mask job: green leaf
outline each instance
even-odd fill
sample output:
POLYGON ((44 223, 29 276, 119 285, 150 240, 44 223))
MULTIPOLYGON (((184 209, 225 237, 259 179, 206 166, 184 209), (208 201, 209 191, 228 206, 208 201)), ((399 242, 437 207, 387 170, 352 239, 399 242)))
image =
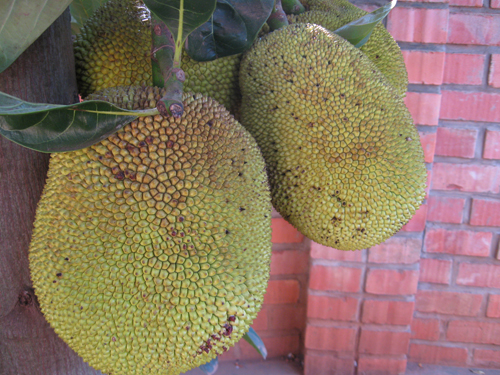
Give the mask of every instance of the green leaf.
POLYGON ((88 18, 102 5, 109 0, 73 0, 70 5, 71 19, 71 24, 73 33, 76 34, 88 18))
POLYGON ((187 47, 187 51, 191 58, 198 61, 209 61, 217 58, 241 53, 248 49, 253 43, 261 28, 268 18, 274 5, 274 0, 217 0, 217 7, 210 20, 195 30, 188 38, 187 47))
POLYGON ((216 0, 144 0, 144 2, 151 12, 166 25, 172 34, 175 42, 175 55, 174 60, 179 62, 183 43, 191 32, 209 20, 215 9, 216 4, 216 0))
POLYGON ((261 354, 264 359, 266 359, 267 355, 267 350, 262 340, 251 326, 249 330, 243 337, 250 345, 251 345, 261 354))
POLYGON ((0 72, 2 72, 16 60, 22 52, 34 42, 63 12, 71 2, 71 0, 48 1, 46 0, 0 0, 0 72))
POLYGON ((207 363, 199 366, 199 369, 208 375, 211 375, 215 374, 218 368, 218 357, 216 357, 207 363))
POLYGON ((334 31, 338 35, 347 40, 356 47, 359 48, 367 42, 372 32, 376 25, 388 15, 391 10, 395 7, 397 0, 392 0, 391 2, 358 19, 347 24, 334 31))
POLYGON ((59 152, 77 150, 91 145, 107 137, 128 123, 140 116, 155 115, 159 112, 155 109, 142 111, 134 111, 123 109, 103 101, 86 101, 81 103, 69 105, 61 105, 34 103, 27 102, 15 97, 0 92, 0 134, 8 139, 25 147, 42 152, 59 152))

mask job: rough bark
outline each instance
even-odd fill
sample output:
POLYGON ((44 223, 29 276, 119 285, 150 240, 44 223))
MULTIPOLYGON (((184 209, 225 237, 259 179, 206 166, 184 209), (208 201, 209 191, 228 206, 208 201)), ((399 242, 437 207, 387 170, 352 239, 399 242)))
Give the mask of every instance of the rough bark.
MULTIPOLYGON (((46 321, 41 313, 34 294, 29 274, 28 259, 28 250, 37 203, 42 192, 48 165, 49 155, 36 152, 17 145, 0 136, 0 375, 92 375, 101 373, 92 369, 65 344, 55 333, 46 321)), ((76 84, 70 26, 70 16, 68 10, 48 29, 5 71, 0 74, 0 90, 28 101, 61 104, 69 104, 76 101, 76 84)))

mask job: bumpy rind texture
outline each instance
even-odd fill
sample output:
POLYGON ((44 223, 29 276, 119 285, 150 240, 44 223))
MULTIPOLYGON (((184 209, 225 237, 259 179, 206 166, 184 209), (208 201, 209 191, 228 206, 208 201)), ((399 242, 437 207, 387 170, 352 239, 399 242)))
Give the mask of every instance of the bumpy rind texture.
MULTIPOLYGON (((253 138, 221 105, 211 99, 198 95, 186 97, 183 118, 142 117, 100 143, 82 150, 52 155, 47 183, 38 207, 29 257, 32 279, 43 313, 56 332, 89 364, 107 374, 179 374, 204 363, 225 351, 244 335, 261 306, 269 275, 271 241, 270 230, 270 196, 263 158, 253 138)), ((162 95, 158 89, 118 89, 95 96, 100 99, 110 99, 117 94, 122 98, 116 102, 141 102, 141 107, 153 105, 162 95)))
POLYGON ((98 90, 110 87, 132 85, 152 85, 151 50, 151 37, 150 24, 147 18, 147 14, 139 1, 135 0, 109 0, 90 17, 81 28, 81 33, 77 35, 74 45, 77 82, 80 94, 84 97, 98 90))
POLYGON ((259 41, 246 54, 241 62, 240 83, 242 94, 242 123, 257 140, 266 161, 274 206, 282 216, 304 234, 316 242, 342 250, 363 249, 382 242, 399 230, 412 216, 423 200, 426 180, 426 170, 419 138, 410 115, 401 98, 368 58, 348 42, 318 25, 310 24, 294 24, 272 33, 259 41))
POLYGON ((184 71, 187 79, 184 83, 184 88, 189 91, 198 92, 213 98, 226 107, 232 114, 238 114, 241 101, 241 95, 239 89, 239 71, 241 54, 219 58, 212 61, 202 62, 198 62, 190 58, 185 51, 183 53, 181 67, 184 71))
MULTIPOLYGON (((397 91, 403 97, 406 95, 408 83, 408 77, 402 53, 397 43, 392 37, 382 24, 378 24, 374 29, 369 39, 360 49, 378 68, 382 72, 397 91)), ((294 16, 289 16, 290 23, 310 23, 317 24, 333 32, 337 29, 369 13, 357 7, 346 0, 309 0, 306 5, 311 10, 302 14, 294 16)))

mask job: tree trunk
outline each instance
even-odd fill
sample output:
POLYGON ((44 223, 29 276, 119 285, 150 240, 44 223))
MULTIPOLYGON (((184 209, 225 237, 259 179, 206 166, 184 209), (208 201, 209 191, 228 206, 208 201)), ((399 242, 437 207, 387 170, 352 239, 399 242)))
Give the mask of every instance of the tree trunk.
MULTIPOLYGON (((87 375, 102 374, 90 367, 58 337, 41 314, 31 283, 28 264, 28 249, 31 236, 36 207, 44 185, 48 165, 49 155, 32 151, 17 145, 0 136, 0 375, 87 375)), ((8 69, 0 74, 0 90, 9 94, 28 101, 58 104, 68 104, 76 102, 77 94, 70 26, 70 10, 66 10, 8 69)))

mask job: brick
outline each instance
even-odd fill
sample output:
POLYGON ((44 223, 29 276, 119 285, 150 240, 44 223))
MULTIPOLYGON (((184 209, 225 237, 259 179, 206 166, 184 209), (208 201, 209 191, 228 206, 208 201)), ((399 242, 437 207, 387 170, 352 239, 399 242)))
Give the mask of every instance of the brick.
POLYGON ((309 255, 307 251, 293 250, 283 250, 279 251, 272 251, 270 271, 271 269, 271 275, 294 274, 302 274, 308 272, 309 264, 309 255))
POLYGON ((430 190, 431 183, 432 177, 432 170, 427 169, 429 170, 427 170, 426 188, 425 190, 426 194, 426 198, 428 197, 430 190))
POLYGON ((372 294, 403 295, 411 295, 416 293, 418 282, 418 271, 414 270, 402 270, 380 269, 369 269, 367 275, 365 291, 372 294))
POLYGON ((251 325, 253 329, 257 330, 258 331, 262 330, 263 331, 268 329, 268 326, 267 311, 266 307, 263 307, 260 311, 257 316, 253 321, 251 325))
POLYGON ((420 254, 422 246, 422 240, 418 238, 392 237, 381 244, 373 247, 369 249, 368 261, 373 263, 412 264, 418 262, 420 258, 420 254))
POLYGON ((409 84, 418 84, 441 85, 443 81, 445 57, 445 52, 436 52, 414 51, 405 50, 402 51, 408 75, 409 84))
POLYGON ((496 9, 500 8, 500 0, 490 0, 490 7, 496 9))
POLYGON ((387 28, 396 41, 420 43, 438 43, 443 44, 447 42, 448 13, 448 9, 409 8, 396 7, 390 12, 388 17, 387 28))
POLYGON ((305 346, 307 349, 326 350, 353 353, 355 348, 356 328, 350 328, 324 327, 308 325, 306 329, 305 342, 305 346))
POLYGON ((465 365, 468 357, 468 351, 466 348, 450 347, 422 344, 418 344, 412 343, 410 347, 409 358, 410 361, 434 364, 441 364, 445 365, 447 364, 455 366, 465 365))
POLYGON ((429 133, 419 132, 421 144, 424 152, 424 161, 427 163, 431 163, 433 162, 436 145, 436 133, 429 133))
POLYGON ((420 273, 419 282, 430 283, 445 284, 449 285, 451 276, 452 261, 446 260, 430 259, 420 259, 420 273))
POLYGON ((268 323, 269 329, 274 330, 288 330, 297 329, 302 330, 305 326, 305 306, 289 305, 281 305, 269 306, 269 305, 265 307, 267 311, 268 323))
POLYGON ((483 14, 453 13, 449 15, 448 36, 448 44, 462 44, 471 45, 469 44, 496 46, 500 46, 500 14, 485 15, 483 14))
POLYGON ((500 201, 494 201, 478 199, 473 199, 472 203, 472 207, 470 221, 470 225, 487 226, 493 226, 497 227, 500 226, 500 201))
POLYGON ((413 216, 408 223, 404 225, 401 229, 401 231, 406 232, 420 232, 424 230, 425 228, 427 213, 427 204, 422 204, 417 210, 413 216))
POLYGON ((427 203, 428 204, 427 219, 428 221, 449 223, 453 223, 457 224, 462 223, 463 216, 463 212, 466 200, 463 198, 456 198, 437 196, 429 196, 427 203))
POLYGON ((483 287, 494 288, 500 288, 500 265, 469 263, 460 263, 456 280, 456 284, 462 285, 483 287))
POLYGON ((338 358, 328 355, 319 355, 307 353, 304 360, 304 375, 319 375, 324 374, 337 373, 345 375, 354 375, 354 357, 350 358, 338 358))
POLYGON ((474 92, 448 91, 442 90, 442 96, 440 118, 446 120, 458 120, 473 121, 496 122, 500 121, 500 94, 496 93, 474 92))
POLYGON ((500 350, 486 349, 475 349, 473 356, 473 363, 477 365, 486 367, 491 368, 500 368, 500 350))
POLYGON ((315 265, 311 267, 310 273, 309 288, 317 290, 339 291, 344 292, 358 292, 360 288, 362 270, 359 268, 355 268, 339 266, 325 266, 315 265))
POLYGON ((411 301, 399 301, 377 300, 365 300, 363 304, 362 315, 361 321, 364 323, 373 324, 402 325, 408 325, 411 323, 415 304, 411 301))
MULTIPOLYGON (((281 336, 261 337, 268 352, 267 358, 274 358, 288 355, 289 353, 298 354, 300 353, 300 335, 298 334, 292 334, 281 336)), ((261 359, 262 357, 251 345, 244 340, 240 340, 239 345, 241 349, 241 359, 261 359)))
POLYGON ((483 5, 483 0, 450 0, 449 3, 450 6, 455 6, 474 7, 482 7, 483 5))
POLYGON ((358 374, 369 375, 401 375, 405 373, 407 363, 406 359, 381 358, 373 357, 360 357, 358 361, 358 374))
POLYGON ((465 316, 477 316, 480 310, 480 306, 482 301, 482 295, 476 294, 441 291, 435 291, 419 290, 416 295, 416 310, 421 312, 445 314, 465 316))
POLYGON ((438 341, 440 334, 440 324, 439 319, 429 319, 413 318, 411 325, 411 331, 412 333, 411 338, 416 339, 432 341, 438 341))
POLYGON ((481 54, 446 53, 443 83, 455 84, 478 85, 482 85, 484 67, 486 56, 481 54))
POLYGON ((435 154, 441 156, 468 158, 473 158, 475 153, 475 146, 478 132, 476 130, 448 128, 437 128, 437 134, 435 150, 435 154))
POLYGON ((500 189, 500 167, 485 165, 463 164, 439 163, 433 163, 432 190, 462 191, 469 192, 494 193, 498 193, 500 189))
POLYGON ((408 92, 404 100, 406 105, 412 116, 413 120, 416 125, 421 125, 434 126, 438 125, 441 102, 441 94, 426 93, 408 92))
MULTIPOLYGON (((488 159, 495 159, 500 160, 500 131, 486 130, 485 140, 483 154, 483 158, 488 159)), ((500 72, 500 66, 499 69, 500 72)))
POLYGON ((345 251, 336 249, 313 242, 311 242, 311 258, 316 259, 323 259, 345 261, 350 261, 359 262, 363 261, 363 251, 345 251))
POLYGON ((307 317, 321 319, 329 320, 352 321, 356 321, 357 312, 359 303, 359 299, 351 297, 341 297, 319 296, 309 294, 307 306, 307 317))
POLYGON ((485 344, 500 345, 500 323, 479 322, 473 321, 469 321, 453 320, 448 323, 447 335, 446 336, 449 341, 458 342, 464 342, 485 344))
POLYGON ((493 87, 499 88, 500 86, 500 54, 492 54, 491 56, 491 60, 489 70, 488 80, 488 84, 493 87))
POLYGON ((492 232, 478 232, 463 230, 448 230, 440 228, 433 228, 426 231, 425 240, 425 248, 427 253, 446 253, 448 254, 487 257, 490 255, 490 249, 492 238, 492 232))
POLYGON ((296 303, 299 298, 300 287, 297 280, 273 280, 269 281, 267 290, 264 296, 264 304, 296 303))
POLYGON ((272 218, 272 243, 299 243, 303 241, 304 237, 301 233, 285 220, 282 218, 272 218))
POLYGON ((391 331, 381 330, 374 330, 362 328, 360 337, 359 350, 360 354, 387 355, 404 355, 407 353, 410 339, 410 332, 391 331))
POLYGON ((489 296, 486 315, 487 317, 496 318, 500 318, 500 295, 493 295, 493 294, 489 296))

